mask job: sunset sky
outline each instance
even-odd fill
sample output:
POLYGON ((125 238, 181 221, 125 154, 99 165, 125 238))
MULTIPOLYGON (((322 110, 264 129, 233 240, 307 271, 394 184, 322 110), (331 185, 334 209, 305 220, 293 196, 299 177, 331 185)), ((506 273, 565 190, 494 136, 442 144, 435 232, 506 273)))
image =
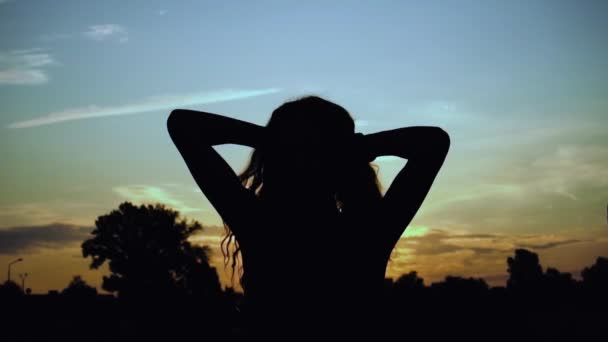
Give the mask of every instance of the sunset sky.
MULTIPOLYGON (((450 134, 452 144, 449 154, 425 202, 398 245, 386 275, 393 277, 416 269, 428 284, 450 275, 484 277, 493 285, 505 284, 507 258, 519 246, 539 253, 542 265, 576 274, 599 256, 608 256, 608 56, 608 2, 604 1, 220 1, 58 1, 0 0, 0 270, 19 256, 25 260, 13 266, 13 279, 28 271, 27 285, 37 294, 65 287, 73 275, 80 274, 99 289, 104 270, 89 271, 79 247, 99 215, 107 214, 125 200, 138 204, 160 202, 207 226, 206 232, 192 240, 215 248, 213 259, 224 282, 228 277, 220 263, 221 220, 196 185, 166 130, 166 119, 172 108, 186 108, 223 114, 264 125, 274 109, 286 100, 313 93, 344 106, 356 120, 358 132, 366 133, 412 125, 440 126, 450 134)), ((224 145, 216 148, 238 173, 246 163, 250 148, 224 145)), ((406 161, 390 157, 377 159, 384 190, 406 161)))

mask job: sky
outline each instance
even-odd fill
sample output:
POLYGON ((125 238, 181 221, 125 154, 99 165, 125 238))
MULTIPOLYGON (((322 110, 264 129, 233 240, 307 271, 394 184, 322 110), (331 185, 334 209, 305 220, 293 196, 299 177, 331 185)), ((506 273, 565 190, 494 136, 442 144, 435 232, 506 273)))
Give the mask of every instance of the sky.
MULTIPOLYGON (((185 108, 222 114, 264 125, 275 107, 299 96, 314 94, 344 106, 356 120, 356 130, 365 133, 416 125, 443 127, 451 136, 451 149, 426 199, 396 247, 386 275, 393 278, 415 269, 428 285, 449 275, 484 278, 493 285, 505 285, 507 257, 518 247, 539 253, 543 267, 553 267, 576 275, 599 256, 608 256, 608 229, 606 208, 608 197, 608 95, 608 3, 604 1, 221 1, 62 1, 0 0, 0 268, 20 256, 25 260, 12 266, 13 279, 27 272, 26 284, 35 294, 64 288, 74 274, 99 288, 106 269, 88 270, 89 260, 83 259, 79 245, 89 234, 97 217, 108 213, 124 201, 165 204, 204 224, 205 232, 191 240, 213 247, 212 259, 225 285, 231 271, 222 267, 219 246, 221 218, 199 190, 167 132, 166 120, 172 108, 185 108)), ((216 148, 236 172, 242 170, 252 150, 244 146, 223 145, 216 148)), ((384 192, 406 160, 382 156, 376 160, 384 192)))

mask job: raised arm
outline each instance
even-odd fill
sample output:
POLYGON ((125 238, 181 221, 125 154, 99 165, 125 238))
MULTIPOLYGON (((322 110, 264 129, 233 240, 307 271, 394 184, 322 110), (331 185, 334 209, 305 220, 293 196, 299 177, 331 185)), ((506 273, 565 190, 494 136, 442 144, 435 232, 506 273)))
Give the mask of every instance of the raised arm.
POLYGON ((450 146, 449 134, 439 127, 423 126, 414 126, 390 130, 364 135, 362 140, 371 160, 378 156, 387 155, 395 156, 407 159, 407 163, 399 172, 384 195, 381 208, 382 221, 388 226, 382 229, 388 229, 388 243, 392 244, 396 243, 413 218, 423 202, 444 162, 450 146))
POLYGON ((238 237, 243 234, 243 227, 249 225, 258 212, 258 201, 254 194, 244 187, 233 170, 221 156, 212 146, 231 143, 253 147, 257 147, 263 137, 265 127, 244 121, 216 114, 189 110, 177 109, 172 111, 167 120, 167 126, 170 136, 186 163, 189 170, 197 184, 215 209, 238 237))

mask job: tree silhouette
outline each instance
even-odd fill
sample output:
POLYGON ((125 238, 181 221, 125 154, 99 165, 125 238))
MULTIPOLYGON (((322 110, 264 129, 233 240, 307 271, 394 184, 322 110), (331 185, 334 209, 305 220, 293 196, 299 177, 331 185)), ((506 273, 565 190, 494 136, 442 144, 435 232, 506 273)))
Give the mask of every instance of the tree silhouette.
MULTIPOLYGON (((604 322, 608 312, 607 283, 608 277, 608 258, 601 257, 582 271, 582 282, 571 275, 551 267, 542 272, 537 254, 523 249, 508 259, 511 287, 489 287, 483 279, 446 276, 444 280, 427 286, 415 271, 404 274, 395 280, 385 278, 386 296, 381 310, 375 311, 372 317, 386 327, 373 339, 380 341, 412 339, 486 341, 489 336, 498 341, 530 340, 551 341, 605 341, 604 322), (402 329, 404 322, 412 328, 402 329)), ((13 281, 0 284, 0 320, 7 328, 1 341, 80 340, 95 341, 186 340, 196 336, 203 340, 242 341, 248 338, 243 327, 248 323, 236 307, 246 303, 243 294, 229 287, 210 300, 208 296, 215 293, 216 272, 205 263, 198 263, 196 258, 187 258, 192 264, 184 263, 184 275, 173 283, 174 288, 185 296, 168 298, 161 293, 131 301, 109 296, 93 296, 94 289, 77 275, 61 293, 51 289, 48 295, 25 296, 20 286, 13 281), (79 296, 80 291, 92 297, 79 296)), ((286 302, 303 295, 296 291, 285 297, 286 302)), ((354 277, 346 280, 345 286, 358 279, 354 277)), ((141 219, 131 221, 130 227, 137 225, 141 219)), ((113 244, 107 251, 118 250, 113 244)), ((354 296, 350 299, 356 303, 358 298, 354 296)))
POLYGON ((394 284, 395 288, 401 291, 406 291, 419 290, 424 288, 424 279, 419 277, 416 271, 412 271, 402 275, 396 280, 394 284))
POLYGON ((548 290, 562 291, 569 290, 575 286, 576 282, 573 277, 571 273, 563 273, 555 268, 548 267, 544 275, 544 280, 545 282, 544 287, 548 290))
POLYGON ((93 297, 97 295, 97 289, 94 287, 87 284, 85 280, 79 275, 75 275, 66 288, 62 292, 62 294, 72 297, 84 298, 93 297))
POLYGON ((194 246, 187 240, 191 235, 202 230, 202 225, 196 221, 188 223, 186 219, 181 220, 177 211, 167 208, 162 203, 136 206, 129 202, 119 204, 119 208, 97 218, 95 223, 96 227, 92 232, 93 237, 81 243, 83 256, 93 258, 89 268, 96 269, 108 261, 111 274, 103 277, 102 289, 112 292, 117 291, 120 298, 167 298, 185 294, 193 294, 218 293, 221 289, 215 268, 210 267, 208 261, 209 247, 194 246))
POLYGON ((584 285, 590 289, 597 290, 601 289, 605 292, 608 287, 608 258, 604 257, 598 257, 593 265, 589 267, 585 267, 581 273, 584 283, 584 285))
POLYGON ((410 271, 409 273, 401 275, 395 282, 391 284, 392 290, 390 293, 389 304, 393 303, 399 306, 406 305, 418 305, 425 290, 425 287, 423 278, 419 277, 417 271, 410 271))
POLYGON ((524 249, 515 249, 515 257, 508 257, 507 261, 508 267, 508 272, 510 276, 507 282, 507 289, 514 291, 532 291, 539 288, 542 282, 543 276, 542 268, 537 254, 524 249))
POLYGON ((444 281, 432 284, 431 287, 436 289, 442 291, 452 294, 457 293, 461 295, 475 295, 482 294, 488 291, 489 287, 485 280, 481 278, 467 278, 456 276, 446 276, 444 281))
POLYGON ((7 280, 2 284, 0 284, 0 298, 9 298, 19 296, 24 294, 23 289, 16 282, 7 280))

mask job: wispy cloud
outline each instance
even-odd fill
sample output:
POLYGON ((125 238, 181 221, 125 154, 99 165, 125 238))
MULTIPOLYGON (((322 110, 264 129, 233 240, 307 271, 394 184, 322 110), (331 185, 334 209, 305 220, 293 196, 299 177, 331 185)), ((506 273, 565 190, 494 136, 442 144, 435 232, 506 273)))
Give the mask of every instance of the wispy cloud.
POLYGON ((0 229, 0 255, 28 252, 42 248, 63 248, 71 244, 78 243, 87 238, 93 227, 76 226, 64 223, 49 223, 51 224, 36 226, 20 226, 0 229))
MULTIPOLYGON (((490 229, 499 231, 544 232, 555 230, 589 229, 605 222, 606 193, 608 193, 608 149, 603 142, 565 143, 573 139, 573 135, 562 135, 560 139, 542 140, 534 144, 528 144, 519 149, 503 154, 499 152, 480 153, 478 160, 468 160, 457 170, 458 157, 453 159, 454 165, 439 182, 444 182, 429 198, 417 215, 418 223, 443 226, 449 222, 479 229, 490 229)), ((593 131, 595 135, 605 139, 608 135, 601 135, 593 131)))
POLYGON ((6 52, 0 52, 0 84, 23 85, 30 85, 43 84, 48 82, 49 78, 43 68, 54 63, 52 56, 40 48, 35 48, 24 50, 14 50, 6 52))
MULTIPOLYGON (((605 248, 606 243, 597 238, 589 239, 581 239, 569 235, 557 233, 547 234, 519 234, 475 233, 463 231, 453 232, 441 229, 431 229, 422 226, 407 228, 406 232, 412 228, 416 230, 410 234, 404 234, 403 238, 399 241, 394 251, 387 271, 389 275, 395 277, 412 270, 418 271, 432 280, 439 280, 448 275, 454 275, 483 277, 492 282, 498 284, 504 280, 505 276, 496 277, 497 274, 506 274, 506 258, 512 255, 517 248, 525 248, 544 255, 558 253, 563 248, 579 245, 580 248, 597 249, 605 248)), ((572 266, 573 262, 563 262, 567 266, 572 266)), ((576 267, 583 268, 583 264, 576 267)))
POLYGON ((562 195, 573 200, 579 200, 574 191, 582 185, 589 185, 597 187, 608 186, 608 164, 604 158, 608 153, 608 147, 599 145, 589 145, 585 146, 569 145, 560 145, 551 153, 541 157, 532 162, 530 168, 534 170, 538 170, 537 175, 542 173, 542 177, 539 177, 536 182, 539 189, 544 191, 562 195))
POLYGON ((169 192, 168 190, 158 186, 142 185, 131 185, 127 186, 120 186, 113 188, 113 191, 117 193, 126 199, 135 203, 162 203, 173 208, 181 213, 198 212, 203 209, 191 207, 186 204, 181 200, 177 199, 175 195, 169 192))
POLYGON ((95 40, 100 41, 108 39, 116 39, 122 43, 128 41, 127 31, 125 27, 117 24, 102 24, 96 25, 89 26, 88 30, 83 33, 88 38, 95 40))
POLYGON ((20 222, 16 224, 38 225, 44 223, 60 220, 61 218, 59 214, 48 205, 32 202, 34 203, 27 203, 13 204, 0 206, 0 222, 5 223, 1 225, 10 225, 10 222, 20 222))
POLYGON ((123 43, 128 41, 128 31, 124 26, 117 24, 101 24, 95 25, 88 26, 86 30, 79 32, 47 33, 40 35, 40 39, 46 42, 50 42, 81 37, 96 41, 107 41, 105 40, 117 41, 123 43))
POLYGON ((163 15, 164 15, 169 11, 162 9, 158 11, 158 14, 162 16, 163 15))
POLYGON ((432 229, 418 235, 412 235, 401 240, 399 244, 403 247, 407 247, 419 254, 434 254, 455 251, 461 249, 470 249, 479 254, 495 252, 511 252, 518 248, 524 248, 538 250, 551 248, 562 245, 584 242, 587 241, 560 234, 505 234, 453 233, 439 229, 432 229))
POLYGON ((102 107, 95 105, 91 105, 87 107, 68 109, 58 112, 53 112, 43 116, 28 120, 12 123, 7 126, 10 128, 24 128, 33 127, 57 123, 66 121, 99 117, 134 114, 159 110, 173 109, 178 107, 185 108, 190 106, 242 99, 278 92, 280 89, 272 88, 267 89, 251 90, 225 90, 178 95, 174 95, 156 96, 136 102, 128 104, 116 106, 102 107))
POLYGON ((83 200, 75 200, 56 197, 51 200, 0 205, 0 229, 13 226, 34 226, 46 224, 50 222, 59 222, 68 223, 76 225, 85 225, 93 221, 93 219, 100 211, 105 209, 104 205, 83 200))

